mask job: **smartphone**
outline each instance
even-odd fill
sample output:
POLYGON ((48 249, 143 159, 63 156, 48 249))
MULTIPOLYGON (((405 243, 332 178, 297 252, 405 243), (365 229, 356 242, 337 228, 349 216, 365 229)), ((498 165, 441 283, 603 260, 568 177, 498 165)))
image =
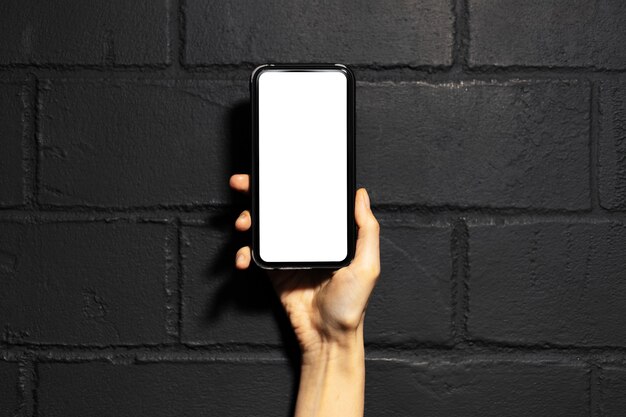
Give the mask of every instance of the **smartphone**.
POLYGON ((250 81, 252 116, 252 146, 253 154, 251 183, 252 203, 252 257, 256 264, 265 269, 337 268, 350 264, 354 255, 356 228, 354 218, 355 180, 355 80, 350 68, 341 64, 266 64, 258 67, 253 71, 250 81))

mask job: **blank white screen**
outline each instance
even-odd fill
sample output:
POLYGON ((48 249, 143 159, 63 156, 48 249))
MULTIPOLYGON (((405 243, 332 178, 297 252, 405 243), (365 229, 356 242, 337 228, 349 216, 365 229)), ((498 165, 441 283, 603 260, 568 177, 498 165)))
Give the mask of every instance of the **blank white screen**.
POLYGON ((259 192, 259 257, 266 262, 330 262, 344 260, 347 254, 347 78, 343 72, 336 70, 308 71, 283 71, 276 70, 262 72, 258 79, 259 192))

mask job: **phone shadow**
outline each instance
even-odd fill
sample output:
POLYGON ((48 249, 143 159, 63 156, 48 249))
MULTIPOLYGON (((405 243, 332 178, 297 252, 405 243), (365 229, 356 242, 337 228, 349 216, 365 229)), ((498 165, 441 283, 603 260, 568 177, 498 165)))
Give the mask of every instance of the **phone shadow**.
MULTIPOLYGON (((288 360, 291 375, 293 380, 289 416, 294 414, 300 366, 300 350, 289 321, 279 300, 265 272, 253 264, 245 271, 237 270, 234 265, 235 255, 240 247, 251 244, 251 232, 239 232, 234 229, 234 223, 242 210, 250 208, 250 196, 230 190, 231 204, 211 214, 207 220, 207 225, 213 235, 224 236, 220 246, 205 269, 206 285, 213 288, 209 295, 204 312, 202 325, 206 327, 216 325, 218 329, 224 329, 231 335, 242 335, 244 339, 241 343, 250 347, 282 349, 288 360), (245 336, 245 329, 252 330, 253 335, 263 333, 265 341, 258 342, 245 336), (253 324, 241 323, 248 319, 260 328, 252 328, 253 324)), ((228 113, 228 133, 226 138, 229 142, 226 168, 227 172, 223 179, 227 183, 230 175, 237 173, 251 173, 251 131, 250 102, 246 100, 237 103, 228 113)))

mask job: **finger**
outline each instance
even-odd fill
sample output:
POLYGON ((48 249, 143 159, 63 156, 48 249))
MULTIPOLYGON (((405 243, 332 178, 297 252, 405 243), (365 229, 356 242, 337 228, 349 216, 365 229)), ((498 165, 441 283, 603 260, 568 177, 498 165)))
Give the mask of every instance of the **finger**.
POLYGON ((237 219, 235 223, 235 226, 236 230, 241 231, 247 231, 251 226, 251 216, 249 211, 248 210, 244 210, 237 219))
POLYGON ((249 192, 250 183, 250 179, 249 175, 245 174, 236 174, 231 176, 229 183, 231 188, 237 191, 245 193, 249 192))
POLYGON ((250 246, 246 246, 239 249, 236 256, 236 260, 235 264, 237 269, 243 270, 248 268, 250 264, 251 256, 250 246))
POLYGON ((355 257, 350 267, 356 268, 361 273, 372 278, 377 278, 380 272, 379 238, 380 226, 371 209, 369 197, 367 192, 363 187, 357 191, 355 206, 355 218, 358 228, 358 234, 356 246, 355 257))

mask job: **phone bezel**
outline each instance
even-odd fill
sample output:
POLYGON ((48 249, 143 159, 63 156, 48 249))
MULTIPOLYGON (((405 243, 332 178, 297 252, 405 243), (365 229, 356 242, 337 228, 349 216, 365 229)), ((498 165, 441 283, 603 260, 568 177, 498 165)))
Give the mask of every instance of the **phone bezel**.
POLYGON ((257 265, 264 269, 297 269, 328 268, 337 269, 348 265, 354 257, 356 240, 356 225, 354 217, 354 206, 356 187, 355 158, 355 78, 353 72, 344 64, 280 64, 274 63, 261 65, 253 70, 250 80, 252 143, 252 175, 250 183, 252 202, 251 212, 252 218, 252 258, 257 265), (266 262, 259 255, 258 182, 258 166, 259 162, 258 141, 258 78, 263 72, 276 70, 283 71, 324 71, 333 70, 342 72, 347 78, 347 178, 348 182, 347 187, 347 212, 348 220, 347 224, 348 250, 344 260, 332 262, 266 262))

